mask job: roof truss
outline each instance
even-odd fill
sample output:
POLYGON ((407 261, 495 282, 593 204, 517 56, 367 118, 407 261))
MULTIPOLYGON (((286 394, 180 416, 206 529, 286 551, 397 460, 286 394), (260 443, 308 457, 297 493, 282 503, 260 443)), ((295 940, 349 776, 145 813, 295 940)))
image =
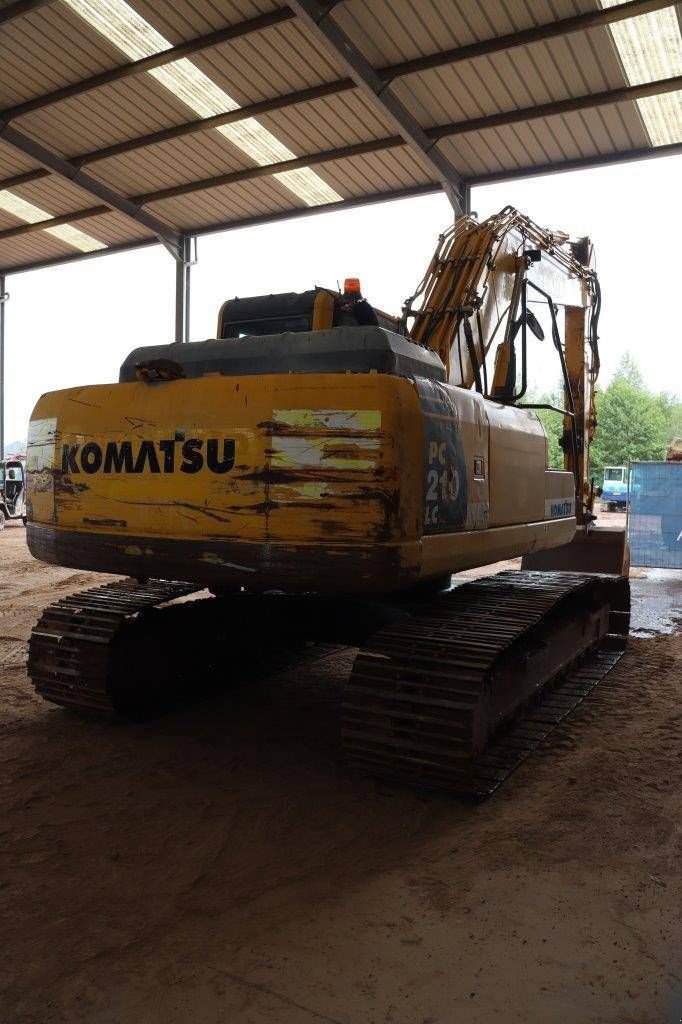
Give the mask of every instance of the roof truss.
MULTIPOLYGON (((135 208, 134 219, 143 224, 141 207, 148 204, 289 171, 399 148, 407 144, 403 135, 395 135, 309 154, 284 162, 246 168, 119 199, 135 208)), ((428 128, 422 132, 432 146, 440 139, 541 118, 658 95, 682 89, 682 76, 636 86, 628 86, 556 102, 428 128)), ((12 227, 0 231, 0 240, 27 234, 61 223, 82 221, 106 213, 106 207, 96 206, 75 211, 62 217, 12 227)), ((56 172, 82 186, 83 180, 96 181, 77 169, 76 164, 60 161, 68 170, 56 172)), ((24 137, 24 152, 40 150, 44 155, 45 149, 24 137)), ((19 134, 7 127, 0 135, 11 132, 9 142, 19 134)), ((481 184, 479 177, 460 183, 466 185, 481 184)), ((642 153, 637 149, 629 159, 637 159, 642 153)), ((104 198, 100 192, 88 187, 92 194, 104 198)), ((443 180, 434 172, 434 182, 443 180)), ((52 153, 53 170, 58 166, 52 153)), ((597 163, 608 162, 603 158, 595 158, 597 163)), ((660 147, 650 152, 654 156, 660 151, 660 147)), ((0 188, 7 187, 6 183, 0 182, 0 188)), ((332 208, 338 208, 341 204, 335 203, 332 208)), ((584 166, 595 165, 589 161, 584 166)), ((105 187, 95 182, 100 189, 105 187)))
MULTIPOLYGON (((564 161, 561 166, 480 175, 465 180, 437 145, 440 140, 463 134, 642 98, 682 89, 682 76, 620 88, 426 128, 420 125, 391 91, 390 84, 401 77, 636 17, 672 6, 671 0, 634 0, 378 68, 373 68, 330 14, 339 0, 322 5, 318 0, 291 0, 291 4, 200 36, 143 59, 123 64, 0 111, 0 138, 41 165, 0 181, 0 190, 20 187, 54 174, 71 181, 100 202, 38 223, 16 225, 0 232, 0 240, 117 211, 148 228, 176 254, 181 253, 185 234, 142 208, 148 204, 243 181, 407 146, 418 156, 433 181, 419 188, 433 189, 439 181, 456 209, 464 207, 470 184, 553 170, 680 151, 677 144, 649 150, 632 149, 600 157, 564 161), (14 122, 23 116, 115 82, 288 21, 297 18, 333 57, 346 76, 208 117, 201 118, 65 158, 15 127, 14 122), (124 195, 83 171, 85 166, 160 143, 355 89, 359 90, 395 129, 394 135, 304 155, 263 166, 253 166, 136 195, 124 195)), ((0 25, 45 6, 54 0, 16 0, 0 10, 0 25)), ((279 219, 279 213, 255 221, 279 219)), ((281 216, 294 216, 300 211, 290 210, 281 216)), ((346 203, 335 203, 332 208, 340 209, 346 203)))

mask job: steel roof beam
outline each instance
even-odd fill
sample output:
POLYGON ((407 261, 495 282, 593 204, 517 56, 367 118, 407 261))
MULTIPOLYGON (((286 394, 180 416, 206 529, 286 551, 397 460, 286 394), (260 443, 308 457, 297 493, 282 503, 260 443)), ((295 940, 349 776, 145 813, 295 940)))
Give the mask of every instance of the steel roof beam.
POLYGON ((90 164, 139 149, 238 122, 267 113, 356 89, 355 84, 351 78, 340 82, 325 83, 241 107, 234 110, 187 122, 82 154, 71 158, 80 164, 90 164))
MULTIPOLYGON (((659 95, 682 89, 682 75, 673 78, 610 90, 599 93, 501 113, 424 129, 425 136, 434 141, 466 133, 623 102, 631 101, 653 95, 659 95)), ((400 134, 297 157, 294 159, 264 166, 254 166, 129 197, 125 200, 137 207, 147 204, 288 171, 399 148, 407 144, 400 134)), ((0 239, 27 233, 53 225, 57 222, 53 219, 31 224, 20 225, 0 231, 0 239)), ((97 207, 74 212, 68 216, 70 220, 80 220, 99 215, 103 208, 97 207)), ((73 179, 79 184, 83 174, 72 164, 74 171, 73 179)), ((652 147, 651 154, 655 155, 666 147, 652 147)), ((516 173, 511 171, 501 178, 512 176, 516 173)))
MULTIPOLYGON (((575 32, 606 25, 672 6, 675 0, 629 0, 616 6, 597 10, 480 41, 376 69, 376 73, 385 83, 416 72, 449 65, 575 32)), ((44 108, 118 80, 150 70, 227 41, 233 40, 292 19, 295 13, 286 7, 199 37, 150 57, 117 67, 0 111, 0 122, 12 120, 32 111, 44 108)), ((239 120, 240 110, 209 118, 191 121, 167 130, 184 134, 239 120)), ((259 110, 263 113, 305 101, 295 92, 261 102, 259 110)), ((357 88, 352 76, 311 88, 325 90, 321 95, 330 95, 357 88)), ((130 140, 131 148, 138 148, 140 144, 153 144, 154 135, 130 140)), ((52 0, 35 0, 40 5, 52 0)), ((170 134, 166 138, 176 137, 170 134)))
MULTIPOLYGON (((421 129, 427 139, 433 142, 463 134, 596 107, 658 95, 682 89, 682 75, 671 78, 635 86, 628 86, 589 95, 448 124, 421 129)), ((395 135, 301 156, 275 164, 247 168, 138 195, 134 199, 135 203, 145 204, 256 178, 345 159, 398 148, 407 144, 402 135, 395 135)), ((443 179, 434 170, 434 178, 443 179)))
POLYGON ((81 221, 110 213, 112 209, 106 205, 99 205, 60 215, 36 222, 30 222, 18 224, 0 231, 0 241, 33 233, 34 231, 69 224, 75 224, 81 221))
POLYGON ((555 116, 623 102, 629 102, 682 89, 682 75, 637 85, 619 87, 599 92, 531 106, 432 127, 426 129, 427 134, 434 139, 439 139, 531 120, 555 116))
POLYGON ((6 24, 35 10, 54 2, 54 0, 15 0, 15 2, 8 4, 0 10, 0 25, 6 24))
MULTIPOLYGON (((442 189, 438 181, 404 189, 392 190, 367 196, 356 197, 320 207, 306 207, 250 217, 242 221, 218 222, 196 228, 186 233, 192 237, 255 226, 326 214, 408 198, 439 193, 442 189)), ((148 247, 157 243, 157 239, 143 239, 136 241, 112 246, 105 250, 82 253, 71 253, 67 255, 50 258, 0 270, 0 274, 9 275, 35 269, 40 269, 92 259, 113 253, 126 252, 148 247)))
POLYGON ((504 172, 498 172, 477 176, 467 179, 472 188, 514 179, 541 176, 579 170, 665 157, 682 155, 682 143, 672 143, 652 148, 642 148, 563 161, 559 164, 552 163, 541 165, 527 166, 504 172))
POLYGON ((631 18, 651 13, 674 5, 677 0, 628 0, 613 7, 601 8, 499 36, 397 63, 381 72, 382 77, 399 77, 476 58, 590 29, 602 27, 631 18))
MULTIPOLYGON (((441 189, 439 182, 432 182, 410 188, 348 199, 338 203, 261 215, 236 221, 219 222, 195 228, 187 232, 191 237, 246 228, 340 211, 406 198, 438 193, 441 189)), ((682 142, 649 149, 637 149, 567 161, 561 165, 549 164, 542 167, 526 167, 497 174, 477 176, 466 179, 467 187, 475 187, 520 177, 561 173, 567 171, 605 166, 682 154, 682 142)), ((105 250, 74 254, 25 263, 15 267, 4 268, 0 274, 9 275, 97 258, 114 253, 131 251, 157 244, 155 238, 136 241, 112 246, 105 250)))
POLYGON ((402 103, 391 91, 388 84, 382 79, 344 31, 333 19, 328 9, 321 8, 317 0, 290 0, 290 6, 296 13, 298 18, 319 44, 330 54, 355 82, 360 90, 379 114, 397 131, 432 176, 441 181, 444 190, 456 214, 462 213, 464 209, 463 183, 460 174, 447 157, 436 148, 435 142, 430 139, 419 123, 402 103))
MULTIPOLYGON (((177 259, 181 254, 183 234, 142 208, 135 201, 122 195, 102 182, 83 172, 76 166, 31 138, 8 125, 0 130, 0 138, 11 146, 34 159, 59 176, 74 183, 94 197, 98 198, 105 204, 105 208, 120 212, 135 222, 147 228, 165 244, 177 259)), ((49 224, 42 223, 43 227, 56 225, 54 220, 49 224)), ((95 216, 91 208, 90 216, 95 216)), ((68 222, 74 219, 72 214, 68 222)))
POLYGON ((0 190, 11 189, 26 184, 32 183, 36 181, 50 176, 51 172, 44 168, 37 168, 37 169, 20 173, 12 176, 0 181, 0 190))
MULTIPOLYGON (((630 0, 618 6, 590 12, 540 26, 377 69, 377 73, 385 82, 419 71, 451 64, 549 38, 614 22, 671 6, 670 0, 630 0)), ((277 110, 353 90, 357 87, 353 78, 347 77, 250 104, 228 112, 189 121, 101 148, 70 156, 69 161, 80 166, 94 163, 133 151, 272 112, 277 110)), ((42 167, 0 182, 0 189, 39 180, 50 173, 42 167)), ((27 103, 44 105, 59 102, 63 89, 27 103)), ((193 41, 200 49, 217 34, 213 33, 193 41)), ((259 18, 241 24, 239 35, 247 34, 246 28, 263 20, 259 18)), ((15 107, 0 113, 0 119, 17 116, 15 107)), ((125 68, 126 74, 136 73, 141 61, 125 68)), ((64 88, 72 95, 78 95, 78 83, 64 88)), ((157 56, 165 62, 176 49, 157 56)), ((94 79, 90 78, 88 88, 95 88, 94 79)), ((233 26, 230 31, 236 34, 240 26, 233 26)), ((294 17, 290 11, 281 21, 294 17)), ((114 72, 105 72, 104 77, 109 76, 114 72)))

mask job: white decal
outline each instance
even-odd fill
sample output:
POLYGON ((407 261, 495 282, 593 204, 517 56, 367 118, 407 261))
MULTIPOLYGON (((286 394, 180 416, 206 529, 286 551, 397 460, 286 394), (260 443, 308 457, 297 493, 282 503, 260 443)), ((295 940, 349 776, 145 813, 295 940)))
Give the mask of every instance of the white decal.
POLYGON ((560 497, 558 498, 547 498, 545 501, 545 519, 551 519, 567 518, 575 516, 575 499, 572 497, 560 497))

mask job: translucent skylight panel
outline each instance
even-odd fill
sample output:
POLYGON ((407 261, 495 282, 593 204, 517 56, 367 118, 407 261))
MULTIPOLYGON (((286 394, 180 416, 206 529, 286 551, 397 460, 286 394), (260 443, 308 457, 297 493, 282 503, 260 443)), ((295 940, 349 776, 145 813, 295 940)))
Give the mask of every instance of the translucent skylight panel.
MULTIPOLYGON (((52 215, 8 190, 1 190, 0 195, 0 208, 21 220, 28 223, 36 223, 50 219, 52 215)), ((50 234, 64 242, 83 252, 87 252, 105 249, 105 244, 68 223, 45 228, 46 233, 50 234)))
POLYGON ((53 227, 48 227, 44 229, 47 234, 50 234, 82 252, 91 252, 106 249, 106 244, 96 239, 70 224, 64 224, 53 227))
MULTIPOLYGON (((71 8, 131 59, 136 60, 171 49, 172 44, 164 37, 124 0, 64 0, 71 8)), ((201 118, 239 109, 239 104, 188 59, 184 58, 170 64, 148 71, 156 80, 201 118)), ((246 154, 259 166, 295 159, 296 155, 253 117, 215 129, 232 144, 246 154)), ((273 175, 277 180, 309 206, 338 202, 343 198, 310 168, 273 175)))
MULTIPOLYGON (((675 9, 671 7, 611 24, 610 29, 627 78, 630 84, 635 85, 682 75, 682 35, 675 9)), ((682 141, 682 92, 679 91, 636 100, 652 145, 658 146, 682 141)), ((603 8, 617 6, 624 0, 599 0, 603 8)))

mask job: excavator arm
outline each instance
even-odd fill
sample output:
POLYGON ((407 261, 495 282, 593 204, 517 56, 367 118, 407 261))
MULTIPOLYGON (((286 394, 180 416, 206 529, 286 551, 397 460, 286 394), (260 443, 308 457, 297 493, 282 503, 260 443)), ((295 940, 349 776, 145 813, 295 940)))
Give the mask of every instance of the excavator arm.
POLYGON ((505 404, 521 404, 529 385, 527 331, 543 340, 544 332, 530 305, 539 303, 546 305, 564 391, 564 431, 561 439, 565 468, 575 475, 577 520, 583 525, 592 519, 592 490, 588 481, 588 453, 596 422, 594 404, 595 384, 599 370, 597 331, 600 303, 599 283, 592 265, 592 250, 587 238, 571 243, 565 234, 544 230, 510 206, 482 222, 466 216, 441 235, 435 253, 419 286, 403 307, 403 328, 414 341, 438 352, 445 365, 450 383, 479 391, 485 396, 505 404), (562 332, 558 315, 560 306, 564 311, 562 332))

